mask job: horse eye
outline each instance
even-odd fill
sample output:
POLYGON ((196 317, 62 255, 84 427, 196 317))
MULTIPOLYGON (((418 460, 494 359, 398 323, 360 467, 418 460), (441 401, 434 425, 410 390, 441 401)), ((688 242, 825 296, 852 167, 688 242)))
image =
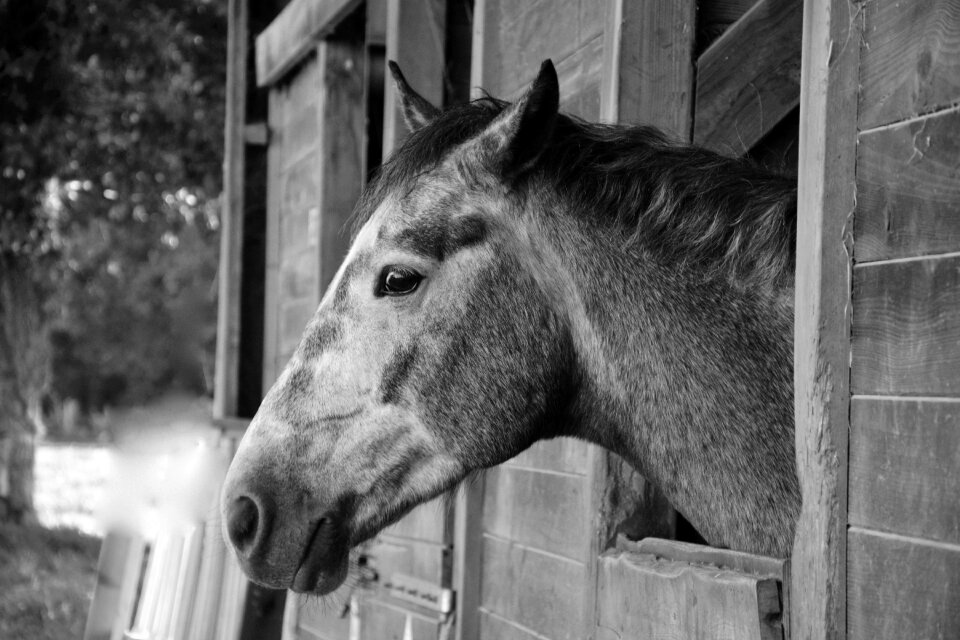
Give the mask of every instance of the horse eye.
POLYGON ((424 278, 420 274, 408 268, 397 266, 388 266, 382 271, 376 292, 376 296, 397 296, 409 294, 416 290, 420 282, 424 278))

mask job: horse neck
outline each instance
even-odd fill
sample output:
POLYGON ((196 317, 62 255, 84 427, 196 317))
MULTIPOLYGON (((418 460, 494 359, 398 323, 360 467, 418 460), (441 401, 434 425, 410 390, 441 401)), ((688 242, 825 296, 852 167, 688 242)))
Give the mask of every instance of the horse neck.
POLYGON ((662 489, 675 506, 714 544, 775 555, 787 555, 800 501, 794 463, 792 400, 792 313, 790 292, 751 291, 721 279, 705 280, 694 271, 672 268, 638 245, 628 245, 610 230, 568 221, 546 232, 562 265, 556 272, 567 281, 560 289, 577 352, 581 385, 568 422, 569 435, 580 436, 618 453, 662 489))

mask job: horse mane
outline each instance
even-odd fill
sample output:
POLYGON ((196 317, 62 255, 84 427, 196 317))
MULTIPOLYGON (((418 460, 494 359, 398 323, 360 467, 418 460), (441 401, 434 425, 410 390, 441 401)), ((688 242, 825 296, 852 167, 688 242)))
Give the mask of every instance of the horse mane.
MULTIPOLYGON (((769 172, 749 160, 729 158, 703 148, 673 142, 654 127, 595 124, 561 113, 547 148, 517 189, 538 188, 545 182, 565 202, 573 205, 574 214, 616 229, 626 248, 641 247, 673 266, 698 268, 706 278, 720 277, 745 288, 760 285, 791 288, 795 259, 796 212, 796 180, 769 172)), ((389 190, 413 183, 417 176, 439 164, 451 149, 480 133, 509 103, 488 96, 449 108, 428 125, 411 134, 381 169, 358 206, 359 227, 389 190)))

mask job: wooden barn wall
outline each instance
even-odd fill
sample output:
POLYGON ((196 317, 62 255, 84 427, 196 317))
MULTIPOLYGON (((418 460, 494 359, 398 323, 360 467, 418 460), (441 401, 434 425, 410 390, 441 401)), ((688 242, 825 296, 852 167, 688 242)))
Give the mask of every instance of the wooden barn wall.
MULTIPOLYGON (((363 51, 357 42, 331 40, 320 42, 293 73, 270 88, 268 121, 270 134, 268 150, 266 299, 263 383, 269 389, 296 349, 303 331, 348 249, 348 220, 360 190, 363 175, 361 160, 364 136, 362 79, 353 70, 361 68, 363 51)), ((332 640, 348 637, 349 618, 343 618, 331 606, 287 597, 287 624, 294 624, 296 638, 332 640)))
MULTIPOLYGON (((417 4, 391 0, 371 0, 363 4, 341 0, 322 11, 318 3, 298 0, 258 38, 262 67, 258 80, 270 82, 267 290, 264 384, 268 389, 294 353, 302 333, 347 252, 350 216, 369 168, 371 136, 379 137, 379 124, 369 121, 371 93, 387 96, 392 106, 393 80, 379 88, 371 85, 384 77, 368 64, 386 46, 390 56, 400 61, 408 78, 433 99, 442 96, 444 3, 417 4), (429 32, 429 45, 441 45, 428 56, 424 47, 411 52, 402 45, 422 38, 424 31, 429 32), (320 17, 313 21, 295 18, 312 12, 320 17), (291 52, 306 52, 298 62, 291 62, 291 52), (338 16, 336 25, 326 25, 327 14, 338 16), (296 28, 315 35, 298 37, 296 28)), ((452 567, 451 536, 452 511, 440 500, 422 506, 383 532, 359 552, 379 578, 368 590, 344 587, 331 597, 342 606, 288 596, 284 637, 311 640, 379 640, 389 638, 436 639, 440 633, 440 616, 435 612, 393 598, 384 587, 398 576, 416 579, 439 588, 450 587, 452 567)), ((387 151, 407 133, 393 108, 386 111, 387 151)))
POLYGON ((363 125, 361 105, 362 85, 353 70, 361 65, 361 49, 345 42, 323 42, 290 80, 271 89, 269 115, 270 141, 268 151, 268 223, 266 327, 265 388, 269 388, 295 351, 305 326, 317 308, 322 294, 346 253, 348 242, 346 225, 361 187, 360 155, 363 125))
MULTIPOLYGON (((583 639, 594 597, 596 557, 590 518, 592 447, 574 440, 559 439, 540 443, 501 466, 487 472, 482 502, 482 536, 477 539, 480 571, 479 637, 504 640, 583 639)), ((500 98, 513 99, 533 80, 543 59, 552 58, 559 73, 562 109, 593 121, 599 119, 603 54, 604 3, 582 0, 551 2, 541 0, 488 0, 476 3, 472 84, 500 98)), ((468 617, 475 612, 462 611, 461 616, 468 617)))
POLYGON ((857 202, 854 214, 851 409, 849 445, 847 627, 849 639, 960 638, 960 308, 960 1, 943 0, 927 2, 867 2, 862 6, 863 31, 860 58, 859 127, 857 154, 857 202))

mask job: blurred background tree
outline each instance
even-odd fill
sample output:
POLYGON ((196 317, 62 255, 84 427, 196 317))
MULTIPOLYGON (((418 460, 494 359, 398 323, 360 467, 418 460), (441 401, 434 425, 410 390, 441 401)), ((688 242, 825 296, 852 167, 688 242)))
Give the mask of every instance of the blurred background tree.
POLYGON ((225 4, 214 0, 89 0, 78 2, 68 0, 0 1, 0 369, 0 518, 29 519, 31 512, 33 442, 36 424, 51 407, 72 398, 85 414, 109 404, 138 403, 173 387, 201 393, 208 389, 214 351, 216 271, 222 156, 226 29, 225 4))

